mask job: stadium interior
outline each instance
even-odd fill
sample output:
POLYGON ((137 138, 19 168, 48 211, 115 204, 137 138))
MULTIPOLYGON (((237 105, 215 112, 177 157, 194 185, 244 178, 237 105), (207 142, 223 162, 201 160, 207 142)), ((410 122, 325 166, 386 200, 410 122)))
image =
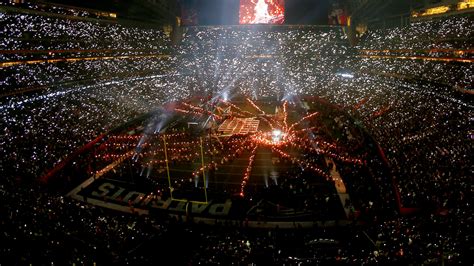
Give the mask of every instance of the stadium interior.
POLYGON ((474 111, 474 0, 285 0, 150 0, 58 1, 10 0, 0 2, 0 173, 0 265, 324 265, 328 264, 473 265, 473 238, 472 227, 474 111))

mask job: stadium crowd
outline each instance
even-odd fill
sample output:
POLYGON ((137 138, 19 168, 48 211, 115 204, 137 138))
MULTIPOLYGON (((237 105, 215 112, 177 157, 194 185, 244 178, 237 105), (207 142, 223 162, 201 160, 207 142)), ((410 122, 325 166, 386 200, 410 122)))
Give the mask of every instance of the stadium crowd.
POLYGON ((3 93, 21 92, 31 90, 40 90, 52 86, 63 85, 69 83, 75 83, 93 80, 102 79, 108 80, 116 78, 143 76, 145 74, 150 74, 164 72, 167 68, 167 64, 166 59, 161 60, 151 57, 143 57, 145 58, 123 59, 114 59, 87 61, 67 62, 45 63, 29 65, 20 65, 13 67, 8 67, 5 71, 4 79, 0 83, 3 93))
POLYGON ((56 4, 52 4, 45 2, 42 3, 26 1, 0 1, 0 6, 11 7, 16 8, 20 8, 24 10, 38 11, 43 12, 50 14, 56 14, 69 16, 76 17, 80 17, 93 18, 104 19, 104 15, 106 15, 111 18, 110 14, 105 14, 96 10, 88 10, 84 9, 80 10, 76 8, 71 8, 67 6, 60 6, 56 4))
MULTIPOLYGON (((153 50, 156 52, 164 51, 168 46, 169 40, 162 30, 123 26, 117 23, 101 22, 94 22, 83 20, 66 19, 52 16, 50 17, 32 14, 12 13, 6 13, 2 12, 0 15, 0 21, 2 24, 0 35, 2 39, 0 46, 2 50, 81 50, 104 49, 125 49, 129 50, 146 49, 153 50)), ((1 60, 23 60, 27 56, 31 56, 31 53, 26 55, 12 53, 7 56, 2 54, 1 60)))
POLYGON ((386 29, 372 30, 365 35, 363 42, 358 45, 358 49, 378 49, 382 50, 389 49, 421 50, 432 49, 469 49, 473 46, 467 41, 473 36, 474 32, 472 25, 472 17, 468 16, 451 16, 453 17, 435 19, 423 21, 416 21, 407 26, 386 29))
MULTIPOLYGON (((400 198, 401 207, 420 207, 422 212, 413 217, 380 217, 375 214, 367 225, 352 232, 354 238, 367 238, 368 243, 360 247, 343 245, 337 249, 302 248, 307 262, 319 262, 324 256, 318 252, 329 252, 329 261, 353 263, 408 262, 422 263, 467 262, 472 243, 471 225, 473 220, 470 203, 472 196, 472 99, 443 85, 430 83, 439 80, 450 85, 472 83, 472 63, 462 66, 451 75, 440 75, 430 67, 425 68, 406 60, 383 60, 394 68, 416 71, 414 80, 406 80, 363 71, 367 69, 381 69, 383 65, 372 59, 356 59, 356 52, 349 48, 341 29, 310 27, 269 30, 265 28, 190 28, 167 64, 154 59, 114 63, 101 60, 61 65, 14 66, 0 86, 2 92, 13 91, 19 86, 49 85, 42 92, 4 97, 0 110, 0 171, 4 174, 0 184, 1 259, 6 261, 84 263, 93 261, 149 264, 150 253, 139 253, 149 240, 163 241, 188 232, 197 238, 205 235, 187 262, 204 263, 227 261, 244 263, 254 261, 258 255, 274 251, 276 263, 297 262, 294 257, 299 251, 278 251, 283 240, 276 241, 271 231, 245 234, 238 230, 208 230, 175 226, 179 221, 159 222, 153 218, 111 213, 99 208, 46 192, 33 181, 72 152, 101 134, 141 114, 146 113, 169 101, 186 98, 198 93, 229 91, 256 97, 275 96, 281 98, 303 95, 315 95, 348 110, 363 125, 385 152, 400 198), (80 84, 49 86, 59 82, 85 79, 100 69, 107 78, 80 84), (156 73, 116 78, 115 73, 151 70, 156 67, 156 73), (34 71, 40 71, 41 77, 25 77, 34 71)), ((161 52, 167 39, 159 31, 125 27, 117 24, 103 26, 98 24, 32 15, 0 13, 3 28, 1 49, 112 49, 117 46, 132 49, 147 47, 161 52), (40 38, 47 41, 45 45, 21 39, 40 38), (53 38, 66 38, 66 42, 53 42, 53 38)), ((366 49, 423 48, 471 48, 467 42, 437 42, 447 37, 472 36, 474 24, 464 18, 449 18, 427 22, 413 23, 410 28, 371 33, 358 47, 366 49), (390 40, 402 40, 393 45, 390 40)), ((0 60, 23 60, 23 54, 4 56, 0 60)), ((282 233, 281 239, 290 239, 300 233, 296 231, 282 233)), ((320 236, 320 231, 306 234, 308 238, 320 236)), ((456 67, 447 62, 441 69, 456 67)))
POLYGON ((25 183, 12 180, 2 180, 1 191, 3 202, 1 207, 2 217, 0 221, 2 228, 0 251, 2 255, 2 262, 13 262, 21 264, 32 262, 40 262, 44 264, 90 264, 97 262, 102 264, 109 263, 136 263, 141 262, 140 258, 135 258, 129 252, 150 238, 158 236, 166 232, 164 224, 145 216, 133 216, 109 212, 102 208, 76 201, 67 197, 41 192, 42 188, 36 185, 25 185, 25 183))
MULTIPOLYGON (((356 48, 364 58, 353 63, 353 68, 360 71, 369 71, 373 73, 382 73, 400 75, 416 80, 422 80, 439 83, 449 86, 464 89, 472 89, 474 73, 472 61, 461 61, 473 59, 472 46, 472 40, 474 36, 473 19, 470 15, 436 20, 414 22, 408 26, 396 28, 376 30, 368 32, 356 48), (418 57, 409 60, 405 57, 418 57), (376 58, 365 58, 368 55, 376 58)), ((352 65, 349 61, 348 65, 352 65)))
POLYGON ((0 83, 2 93, 12 93, 41 89, 48 85, 54 85, 67 82, 101 78, 109 79, 123 75, 142 75, 149 72, 159 72, 166 69, 164 61, 159 57, 163 54, 168 54, 169 40, 162 30, 127 27, 116 23, 104 22, 95 22, 55 17, 48 17, 39 15, 7 12, 8 13, 0 13, 0 20, 3 26, 1 30, 0 59, 4 65, 2 79, 0 83))
POLYGON ((238 92, 255 97, 272 97, 276 95, 280 97, 287 94, 299 94, 303 92, 310 92, 312 88, 317 87, 327 82, 339 68, 342 57, 350 51, 346 44, 347 39, 340 28, 330 29, 315 27, 300 27, 296 26, 280 29, 275 29, 266 27, 259 29, 244 26, 236 27, 198 27, 188 29, 185 33, 182 44, 177 52, 177 60, 176 68, 179 73, 186 73, 186 77, 182 79, 183 86, 190 84, 210 88, 214 91, 225 91, 229 88, 237 88, 238 92))

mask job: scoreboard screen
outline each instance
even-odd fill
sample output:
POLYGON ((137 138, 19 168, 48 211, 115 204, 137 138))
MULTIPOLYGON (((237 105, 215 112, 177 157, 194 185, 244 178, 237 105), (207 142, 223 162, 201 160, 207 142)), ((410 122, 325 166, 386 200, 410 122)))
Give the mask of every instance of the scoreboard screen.
POLYGON ((284 24, 284 0, 240 0, 239 19, 239 24, 284 24))

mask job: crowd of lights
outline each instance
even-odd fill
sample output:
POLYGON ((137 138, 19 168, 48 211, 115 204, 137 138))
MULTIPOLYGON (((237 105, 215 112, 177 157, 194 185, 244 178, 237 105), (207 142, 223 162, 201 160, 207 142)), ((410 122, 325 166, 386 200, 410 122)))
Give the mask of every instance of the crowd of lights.
MULTIPOLYGON (((280 97, 289 93, 318 95, 331 103, 346 107, 382 146, 397 178, 402 204, 413 206, 428 199, 443 208, 447 219, 438 219, 436 213, 417 223, 413 217, 386 220, 373 229, 374 240, 386 243, 373 251, 348 255, 344 249, 338 258, 355 263, 380 263, 383 257, 389 260, 428 256, 439 262, 458 257, 472 218, 469 199, 464 192, 469 191, 472 141, 472 103, 452 91, 450 86, 472 87, 472 61, 458 62, 451 60, 412 59, 420 49, 454 49, 460 51, 473 48, 470 39, 474 31, 472 20, 467 17, 450 17, 445 19, 412 22, 410 26, 370 31, 356 49, 383 50, 407 50, 395 53, 397 57, 359 58, 342 44, 345 39, 340 31, 293 28, 286 31, 247 31, 236 28, 190 28, 179 48, 180 53, 163 64, 159 58, 142 58, 70 61, 58 63, 20 64, 1 67, 5 74, 1 86, 2 92, 14 92, 0 105, 2 170, 5 174, 1 184, 6 211, 15 217, 10 221, 23 225, 16 231, 37 237, 48 232, 41 227, 41 220, 47 221, 46 227, 82 239, 76 228, 83 228, 91 237, 86 239, 95 249, 98 229, 116 237, 148 240, 156 236, 156 230, 147 232, 135 224, 136 216, 116 216, 107 224, 103 215, 97 219, 96 212, 88 205, 42 194, 38 197, 31 189, 15 185, 17 176, 35 177, 99 135, 166 102, 189 97, 204 90, 232 87, 249 97, 280 97), (73 82, 91 77, 96 71, 116 79, 96 80, 91 84, 56 84, 65 80, 73 82), (124 70, 156 70, 158 74, 130 77, 119 76, 124 70), (14 95, 19 88, 45 85, 44 91, 29 95, 14 95), (358 74, 344 79, 334 71, 340 64, 358 74), (425 230, 427 224, 438 225, 440 220, 447 220, 448 224, 435 233, 425 230), (411 75, 411 81, 384 77, 381 73, 411 75), (274 47, 278 47, 278 57, 264 54, 274 47), (30 225, 32 215, 39 221, 30 225), (233 40, 223 45, 221 39, 233 40), (75 229, 64 227, 71 222, 75 229), (59 220, 55 217, 65 216, 67 220, 59 220)), ((0 14, 4 37, 0 42, 1 49, 20 50, 35 50, 112 49, 123 46, 125 56, 135 55, 134 49, 145 47, 160 50, 168 41, 160 31, 72 20, 9 12, 0 14), (37 39, 54 39, 61 38, 61 42, 40 43, 21 41, 26 29, 38 29, 30 34, 37 39)), ((326 172, 313 162, 293 156, 284 149, 291 145, 306 152, 320 154, 356 165, 365 164, 365 158, 353 158, 341 151, 337 144, 300 137, 318 129, 309 127, 285 129, 285 125, 262 116, 261 120, 274 124, 266 137, 269 146, 279 156, 329 179, 326 172), (286 143, 284 137, 276 144, 270 137, 277 128, 294 140, 286 143)), ((112 136, 95 158, 114 162, 129 157, 137 144, 138 135, 112 136)), ((253 152, 264 140, 242 137, 219 145, 220 164, 225 164, 249 150, 253 152)), ((216 253, 223 254, 222 243, 228 244, 234 253, 245 246, 227 243, 242 243, 243 236, 226 230, 223 240, 216 241, 215 237, 206 233, 211 251, 197 254, 204 257, 209 253, 208 264, 216 253)), ((166 133, 170 141, 170 160, 185 160, 200 156, 179 145, 196 146, 196 141, 185 141, 173 133, 166 133)), ((143 165, 166 164, 160 157, 164 148, 144 144, 143 165)), ((24 53, 0 53, 1 62, 33 60, 24 53)), ((204 116, 205 112, 183 108, 189 115, 204 116)), ((250 160, 243 179, 250 177, 254 161, 250 160)), ((473 7, 470 0, 458 3, 460 9, 473 7)), ((459 53, 456 58, 470 59, 470 53, 459 53)), ((433 58, 440 57, 437 51, 423 53, 433 58)), ((100 175, 115 166, 110 164, 96 175, 100 175)), ((42 53, 40 60, 48 60, 49 53, 42 53)), ((204 168, 216 167, 210 161, 204 168)), ((238 115, 252 115, 240 110, 238 115)), ((1 249, 9 253, 12 246, 1 249)))
POLYGON ((378 59, 392 58, 399 59, 419 60, 428 61, 432 61, 451 62, 472 63, 474 62, 474 59, 470 58, 456 58, 452 57, 450 58, 436 57, 416 56, 405 56, 385 55, 359 55, 362 57, 378 59))
MULTIPOLYGON (((473 108, 471 104, 430 84, 414 84, 406 81, 389 79, 372 74, 359 74, 350 79, 341 79, 330 66, 344 65, 356 73, 372 70, 379 73, 407 73, 421 79, 464 87, 472 83, 472 63, 454 64, 449 61, 406 60, 404 52, 399 53, 400 58, 357 58, 349 56, 348 50, 342 43, 345 39, 339 29, 290 28, 283 33, 279 31, 247 31, 237 28, 190 28, 183 40, 179 54, 163 64, 161 59, 103 60, 66 62, 63 66, 53 63, 9 66, 2 88, 8 90, 24 87, 46 85, 45 93, 10 97, 0 108, 5 129, 3 145, 4 159, 26 157, 11 163, 4 163, 2 167, 10 166, 17 171, 28 171, 36 174, 60 161, 73 150, 94 138, 100 132, 104 132, 167 101, 188 97, 210 87, 229 90, 229 86, 250 97, 284 96, 290 93, 319 95, 330 102, 355 109, 363 124, 384 146, 401 177, 400 185, 407 191, 416 191, 418 182, 425 183, 421 177, 436 175, 426 168, 425 162, 441 162, 444 154, 451 154, 449 161, 454 164, 463 158, 466 151, 462 144, 465 136, 471 135, 464 129, 468 120, 465 108, 473 108), (113 75, 125 69, 141 69, 145 68, 171 73, 101 81, 91 85, 66 85, 49 89, 50 85, 65 79, 69 81, 80 80, 98 71, 113 75), (243 57, 228 57, 234 54, 260 54, 278 44, 281 65, 243 57), (438 139, 443 139, 428 152, 412 143, 438 139), (451 120, 447 116, 456 118, 458 130, 446 130, 451 120), (33 151, 29 145, 22 145, 20 139, 28 139, 37 143, 33 151), (423 125, 413 124, 415 114, 423 114, 423 125), (223 46, 215 45, 223 37, 233 41, 223 46), (420 153, 431 160, 413 161, 420 153), (317 61, 309 51, 321 52, 317 61), (327 53, 348 56, 344 58, 324 55, 327 53), (211 84, 212 77, 219 77, 217 84, 211 84), (222 50, 220 58, 215 58, 218 48, 222 50), (217 61, 220 67, 217 71, 213 67, 217 61), (410 165, 416 165, 416 172, 412 172, 410 165), (240 38, 248 41, 239 44, 240 38), (360 104, 363 99, 370 99, 360 104)), ((79 25, 63 19, 46 19, 36 15, 0 14, 6 25, 4 29, 6 36, 1 45, 13 50, 38 49, 35 45, 14 40, 22 35, 22 30, 32 26, 39 29, 34 38, 52 38, 65 35, 67 40, 54 47, 44 46, 44 50, 79 49, 78 39, 90 40, 83 49, 110 49, 118 47, 129 49, 161 47, 166 41, 162 33, 114 25, 102 25, 86 22, 79 25)), ((408 27, 367 32, 366 41, 360 43, 355 49, 385 50, 430 48, 435 49, 451 48, 449 43, 432 41, 438 36, 443 39, 460 38, 456 45, 456 50, 464 50, 470 47, 469 42, 463 41, 462 36, 471 36, 473 31, 471 20, 465 17, 423 22, 415 22, 408 27)), ((271 130, 279 129, 285 132, 285 126, 261 116, 261 120, 271 124, 271 130)), ((2 56, 3 61, 24 60, 23 54, 2 56)), ((291 136, 307 129, 295 129, 290 126, 291 136)), ((238 115, 250 115, 241 111, 238 115)), ((448 177, 453 174, 444 172, 448 177)))
POLYGON ((48 63, 69 62, 84 61, 107 60, 125 59, 144 58, 169 58, 169 55, 156 54, 154 55, 138 55, 116 56, 112 56, 90 57, 77 57, 65 58, 43 59, 34 60, 18 61, 12 61, 4 62, 0 63, 0 67, 9 67, 17 65, 28 64, 37 64, 48 63))

